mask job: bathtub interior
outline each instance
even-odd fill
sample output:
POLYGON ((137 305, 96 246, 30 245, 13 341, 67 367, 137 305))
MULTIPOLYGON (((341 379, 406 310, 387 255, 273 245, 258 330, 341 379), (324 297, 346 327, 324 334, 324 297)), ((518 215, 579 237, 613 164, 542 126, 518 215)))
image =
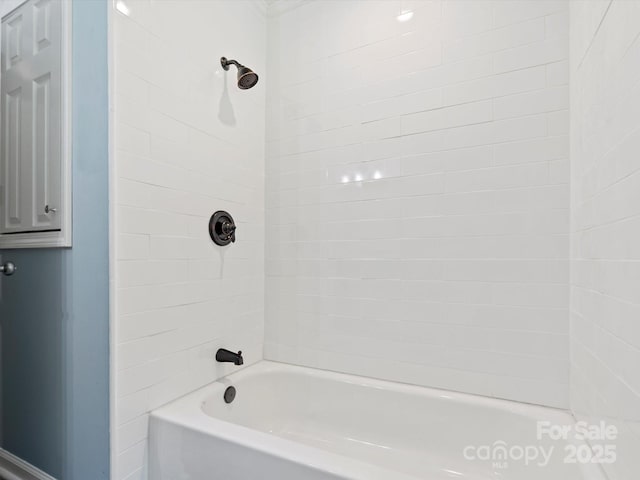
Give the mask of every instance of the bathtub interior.
POLYGON ((545 421, 555 425, 572 425, 574 421, 570 414, 553 409, 367 379, 291 366, 281 367, 269 361, 221 380, 209 390, 201 406, 207 416, 336 454, 355 459, 418 478, 457 478, 480 479, 513 478, 520 480, 549 479, 576 480, 599 477, 597 470, 563 462, 568 443, 537 437, 537 421, 545 421), (498 453, 501 441, 506 448, 536 446, 539 455, 526 466, 524 461, 494 462, 477 459, 464 459, 465 447, 487 447, 498 453), (237 393, 234 401, 228 404, 223 401, 223 391, 229 386, 235 386, 237 393), (540 448, 552 453, 549 462, 544 461, 540 448))

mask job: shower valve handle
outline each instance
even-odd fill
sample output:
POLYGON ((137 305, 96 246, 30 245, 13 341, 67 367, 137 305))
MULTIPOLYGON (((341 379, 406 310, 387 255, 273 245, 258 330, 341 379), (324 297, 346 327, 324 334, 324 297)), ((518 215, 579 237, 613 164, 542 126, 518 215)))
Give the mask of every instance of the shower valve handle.
POLYGON ((225 221, 222 226, 222 232, 226 235, 233 235, 236 229, 236 226, 230 222, 226 221, 225 221))
POLYGON ((224 222, 221 228, 223 234, 227 236, 227 237, 231 242, 235 243, 235 233, 236 227, 233 223, 226 221, 228 222, 224 222))

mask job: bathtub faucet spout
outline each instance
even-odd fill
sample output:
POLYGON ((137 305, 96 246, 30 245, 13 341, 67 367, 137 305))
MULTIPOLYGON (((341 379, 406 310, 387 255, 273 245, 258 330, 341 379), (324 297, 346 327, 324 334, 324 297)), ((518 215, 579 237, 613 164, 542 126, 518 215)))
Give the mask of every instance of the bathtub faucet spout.
POLYGON ((217 351, 216 356, 216 361, 226 363, 233 363, 236 365, 243 365, 243 361, 242 352, 238 350, 238 354, 222 348, 217 351))

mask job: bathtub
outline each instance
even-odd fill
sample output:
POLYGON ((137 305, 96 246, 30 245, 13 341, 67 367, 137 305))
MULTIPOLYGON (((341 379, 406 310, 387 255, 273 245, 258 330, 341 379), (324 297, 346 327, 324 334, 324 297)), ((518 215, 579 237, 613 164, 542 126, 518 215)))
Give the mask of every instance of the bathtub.
POLYGON ((574 420, 568 413, 548 408, 389 382, 264 361, 239 371, 153 412, 150 419, 149 480, 442 480, 446 479, 571 480, 605 480, 596 463, 564 463, 569 448, 589 448, 574 438, 559 440, 538 432, 539 425, 572 427, 574 420), (224 392, 230 385, 236 389, 235 400, 225 403, 224 392))

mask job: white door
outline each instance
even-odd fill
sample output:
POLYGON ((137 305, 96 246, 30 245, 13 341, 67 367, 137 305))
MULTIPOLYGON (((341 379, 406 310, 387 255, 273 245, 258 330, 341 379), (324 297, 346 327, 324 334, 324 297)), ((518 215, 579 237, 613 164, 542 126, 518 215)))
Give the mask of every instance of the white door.
POLYGON ((2 19, 1 64, 0 74, 1 106, 0 181, 2 188, 0 215, 0 234, 57 230, 61 227, 60 205, 61 201, 62 121, 62 19, 61 2, 54 0, 30 0, 2 19))

